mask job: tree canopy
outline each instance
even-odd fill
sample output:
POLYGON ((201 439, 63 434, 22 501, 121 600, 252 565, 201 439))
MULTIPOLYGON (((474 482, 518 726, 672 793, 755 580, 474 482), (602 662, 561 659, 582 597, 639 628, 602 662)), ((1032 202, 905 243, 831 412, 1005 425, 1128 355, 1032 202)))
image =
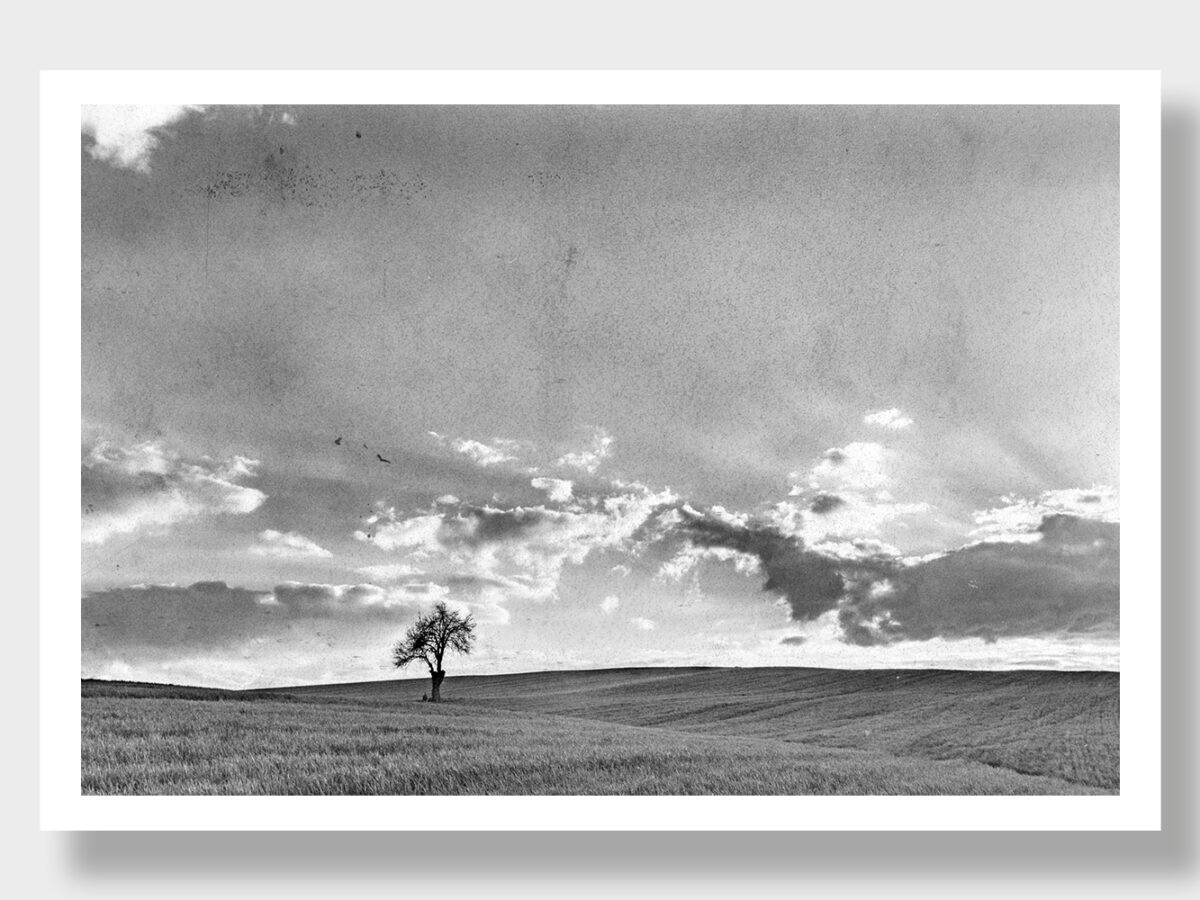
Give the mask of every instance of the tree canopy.
POLYGON ((440 685, 444 677, 443 662, 447 650, 469 654, 475 638, 476 623, 470 614, 464 615, 450 609, 445 602, 438 602, 431 613, 422 614, 393 648, 393 663, 396 668, 403 668, 414 661, 422 661, 428 666, 432 680, 432 701, 440 700, 440 685))

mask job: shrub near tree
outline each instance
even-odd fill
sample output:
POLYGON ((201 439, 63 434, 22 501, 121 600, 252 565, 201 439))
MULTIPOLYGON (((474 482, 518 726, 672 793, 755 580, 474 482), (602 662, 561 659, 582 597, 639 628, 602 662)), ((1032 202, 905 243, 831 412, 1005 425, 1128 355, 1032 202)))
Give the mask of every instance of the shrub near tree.
POLYGON ((476 624, 471 615, 462 616, 457 612, 449 609, 444 602, 439 602, 431 613, 422 614, 393 649, 393 665, 400 670, 415 661, 422 661, 428 666, 431 677, 432 687, 429 699, 433 702, 440 702, 440 688, 445 676, 443 662, 446 652, 451 651, 469 654, 474 641, 476 624))

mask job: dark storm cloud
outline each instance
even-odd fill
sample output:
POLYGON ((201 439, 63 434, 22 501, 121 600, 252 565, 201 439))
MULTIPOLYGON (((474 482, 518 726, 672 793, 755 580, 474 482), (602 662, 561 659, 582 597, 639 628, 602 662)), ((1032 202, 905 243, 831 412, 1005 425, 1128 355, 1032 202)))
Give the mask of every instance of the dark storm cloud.
POLYGON ((472 546, 476 545, 519 540, 545 523, 553 524, 565 518, 542 507, 517 507, 506 509, 485 507, 466 509, 463 518, 472 523, 467 532, 456 538, 472 546))
POLYGON ((267 593, 228 586, 223 582, 199 582, 187 587, 160 585, 142 585, 88 593, 83 596, 81 605, 83 646, 136 646, 209 648, 223 646, 233 639, 253 636, 266 630, 277 611, 267 609, 262 602, 267 593))
POLYGON ((82 596, 81 611, 84 649, 134 646, 164 648, 217 649, 237 642, 277 636, 290 629, 370 623, 403 622, 420 600, 405 600, 374 585, 337 585, 286 583, 265 591, 231 586, 222 581, 204 581, 185 587, 169 585, 142 585, 89 592, 82 596))
POLYGON ((763 590, 782 595, 788 602, 793 620, 801 621, 812 620, 835 608, 847 587, 837 560, 805 549, 801 541, 770 526, 742 525, 711 516, 699 515, 681 509, 680 531, 695 545, 707 548, 726 548, 757 557, 766 576, 763 590))
POLYGON ((382 592, 376 585, 362 584, 341 586, 289 582, 275 586, 272 593, 273 601, 285 610, 290 615, 300 616, 331 617, 360 615, 367 612, 382 612, 384 608, 382 592))
POLYGON ((763 588, 786 599, 793 621, 808 621, 836 609, 845 641, 863 646, 936 638, 996 638, 1071 633, 1117 633, 1119 622, 1119 525, 1062 514, 1044 516, 1035 541, 977 543, 913 565, 883 554, 844 560, 805 548, 800 540, 769 526, 744 525, 684 510, 679 530, 696 546, 728 548, 757 556, 767 576, 763 588))
POLYGON ((1064 515, 1047 515, 1038 530, 1041 540, 1025 543, 988 542, 969 546, 911 567, 896 568, 883 579, 858 584, 838 615, 848 642, 867 645, 940 637, 985 639, 1065 633, 1117 633, 1119 626, 1119 525, 1064 515))
POLYGON ((836 495, 823 493, 816 496, 809 507, 812 512, 818 514, 825 514, 845 504, 844 500, 836 495))

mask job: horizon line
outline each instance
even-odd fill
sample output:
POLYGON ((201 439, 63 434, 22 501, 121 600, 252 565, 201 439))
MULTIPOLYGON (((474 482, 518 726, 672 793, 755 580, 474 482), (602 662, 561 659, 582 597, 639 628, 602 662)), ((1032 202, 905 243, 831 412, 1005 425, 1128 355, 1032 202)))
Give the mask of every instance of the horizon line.
MULTIPOLYGON (((786 670, 846 673, 888 672, 936 672, 970 674, 1027 673, 1058 674, 1107 674, 1120 676, 1120 670, 1079 668, 962 668, 929 666, 923 667, 879 667, 861 668, 818 666, 710 666, 702 665, 660 666, 637 665, 596 668, 549 669, 487 674, 446 674, 446 680, 459 679, 488 678, 492 679, 554 674, 587 673, 593 674, 635 671, 747 671, 786 670)), ((105 678, 81 676, 81 683, 140 685, 220 691, 228 693, 250 693, 258 691, 280 691, 319 688, 345 687, 393 682, 419 682, 428 680, 428 676, 399 677, 364 680, 285 684, 255 687, 231 688, 206 685, 105 678)))

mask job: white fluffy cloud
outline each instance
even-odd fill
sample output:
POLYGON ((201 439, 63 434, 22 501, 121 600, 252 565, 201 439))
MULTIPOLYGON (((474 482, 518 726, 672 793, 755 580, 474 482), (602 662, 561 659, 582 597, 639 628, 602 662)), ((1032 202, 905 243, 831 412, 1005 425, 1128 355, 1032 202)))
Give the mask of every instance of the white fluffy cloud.
POLYGON ((907 428, 913 424, 913 420, 905 415, 897 407, 866 414, 863 419, 864 423, 892 430, 901 430, 907 428))
POLYGON ((259 534, 259 543, 250 547, 249 552, 255 555, 280 559, 295 559, 330 558, 332 553, 308 538, 294 532, 283 533, 268 528, 259 534))
POLYGON ((451 442, 450 447, 457 452, 470 458, 482 466, 491 466, 516 460, 515 456, 495 446, 490 446, 478 441, 466 439, 459 439, 451 442))
MULTIPOLYGON (((81 130, 90 135, 94 141, 89 148, 90 156, 113 165, 145 173, 149 171, 149 159, 158 142, 157 132, 174 124, 189 112, 205 111, 206 107, 199 105, 135 105, 108 104, 104 105, 84 105, 81 110, 81 130)), ((297 116, 289 111, 272 110, 265 120, 267 124, 294 127, 297 123, 297 116)), ((260 106, 248 107, 256 115, 263 110, 260 106)))
POLYGON ((643 617, 634 617, 629 619, 630 624, 638 630, 647 631, 655 630, 657 626, 653 620, 643 617))
POLYGON ((544 477, 533 478, 531 484, 534 488, 545 491, 552 502, 563 503, 570 501, 573 495, 573 481, 544 477))
MULTIPOLYGON (((539 447, 528 441, 497 437, 485 442, 471 438, 452 438, 434 431, 427 432, 439 445, 469 459, 482 468, 504 466, 537 475, 552 467, 573 469, 591 475, 595 474, 604 460, 611 456, 614 438, 602 428, 595 428, 587 448, 564 452, 556 458, 544 447, 539 447)), ((554 483, 564 486, 569 485, 573 488, 573 483, 564 479, 538 478, 541 483, 533 486, 550 491, 554 483)), ((567 488, 557 487, 560 494, 567 488)), ((557 502, 567 502, 562 500, 552 497, 557 502)))
POLYGON ((777 503, 765 516, 766 521, 784 533, 802 538, 806 545, 840 555, 838 550, 849 542, 874 541, 883 552, 896 553, 896 549, 877 541, 885 532, 905 529, 909 518, 933 513, 933 508, 925 502, 898 502, 887 488, 895 482, 888 468, 893 461, 893 452, 876 442, 854 442, 841 447, 831 448, 806 472, 792 472, 793 485, 788 496, 800 499, 777 503))
POLYGON ((678 583, 704 559, 712 559, 723 562, 732 562, 737 572, 746 575, 754 575, 760 571, 760 562, 757 557, 731 548, 718 546, 708 547, 691 544, 685 544, 668 560, 662 564, 656 574, 657 578, 678 583))
MULTIPOLYGON (((919 516, 931 512, 931 507, 924 502, 900 503, 871 496, 862 496, 849 492, 838 497, 841 502, 824 513, 815 513, 811 506, 799 512, 796 526, 789 530, 801 537, 810 545, 816 546, 839 538, 848 539, 877 538, 883 528, 907 517, 919 516)), ((776 510, 791 506, 795 509, 793 504, 779 504, 776 510)))
POLYGON ((102 544, 114 535, 170 526, 208 514, 245 514, 255 511, 266 499, 264 492, 240 483, 254 475, 258 462, 238 455, 221 461, 209 457, 186 458, 169 449, 161 441, 145 442, 127 448, 105 440, 98 440, 83 449, 81 464, 82 484, 82 540, 84 544, 102 544))
POLYGON ((563 454, 557 461, 557 465, 578 469, 594 475, 602 462, 612 454, 613 437, 603 429, 595 429, 589 449, 563 454))
POLYGON ((148 172, 148 156, 157 143, 154 131, 173 122, 190 110, 202 108, 182 105, 100 105, 82 107, 82 128, 94 137, 95 141, 90 150, 92 156, 118 166, 148 172))
POLYGON ((470 459, 481 467, 489 467, 518 461, 517 451, 523 446, 520 441, 495 437, 490 445, 474 439, 460 438, 451 439, 439 433, 431 431, 427 433, 441 445, 447 447, 451 450, 470 459))
POLYGON ((614 595, 608 595, 600 602, 600 608, 603 613, 607 615, 611 615, 619 608, 620 602, 619 598, 614 595))
MULTIPOLYGON (((836 492, 850 490, 862 491, 880 489, 889 479, 886 471, 888 452, 882 445, 872 442, 854 442, 841 447, 831 448, 824 453, 821 459, 808 473, 807 484, 808 489, 836 492)), ((797 486, 792 489, 792 495, 803 493, 804 488, 797 486)))
POLYGON ((555 596, 563 566, 582 563, 593 551, 632 546, 634 535, 656 510, 678 500, 669 490, 656 492, 637 484, 620 486, 610 495, 572 500, 562 508, 474 506, 466 503, 455 509, 403 518, 387 508, 368 520, 368 529, 354 533, 359 540, 369 541, 383 549, 408 554, 400 564, 419 562, 430 580, 449 586, 455 596, 473 597, 497 605, 509 599, 545 600, 555 596))
POLYGON ((378 511, 367 519, 367 529, 354 531, 354 537, 361 541, 371 541, 385 550, 395 550, 399 549, 433 551, 438 549, 438 533, 444 520, 442 514, 428 514, 405 519, 398 518, 394 509, 387 508, 378 511))

